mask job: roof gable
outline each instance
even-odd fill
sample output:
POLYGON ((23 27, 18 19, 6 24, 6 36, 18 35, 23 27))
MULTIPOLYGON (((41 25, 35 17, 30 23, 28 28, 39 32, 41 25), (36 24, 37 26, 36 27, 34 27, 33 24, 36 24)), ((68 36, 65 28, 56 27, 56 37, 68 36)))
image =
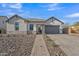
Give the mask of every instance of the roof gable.
POLYGON ((53 22, 55 20, 59 21, 60 23, 64 24, 64 22, 63 22, 58 19, 54 17, 51 17, 45 21, 48 21, 53 22))
POLYGON ((17 18, 15 19, 13 20, 23 19, 21 20, 26 20, 26 19, 20 16, 16 15, 15 15, 11 17, 6 21, 8 22, 14 18, 17 18))

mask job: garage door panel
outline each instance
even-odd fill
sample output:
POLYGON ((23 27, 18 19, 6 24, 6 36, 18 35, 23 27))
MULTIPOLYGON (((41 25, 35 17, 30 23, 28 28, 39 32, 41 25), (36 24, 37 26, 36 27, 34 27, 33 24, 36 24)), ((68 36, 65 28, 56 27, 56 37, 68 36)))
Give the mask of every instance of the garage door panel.
POLYGON ((48 34, 59 34, 59 26, 58 26, 46 25, 45 28, 45 33, 48 34))

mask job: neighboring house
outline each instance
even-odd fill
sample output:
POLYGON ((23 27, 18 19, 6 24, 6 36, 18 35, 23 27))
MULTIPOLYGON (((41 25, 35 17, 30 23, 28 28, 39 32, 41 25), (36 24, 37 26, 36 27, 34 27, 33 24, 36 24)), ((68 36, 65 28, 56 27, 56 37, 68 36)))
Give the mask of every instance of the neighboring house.
POLYGON ((9 19, 5 16, 0 16, 0 33, 2 33, 6 32, 5 28, 6 30, 6 20, 9 19))
POLYGON ((9 34, 21 34, 19 33, 23 34, 27 34, 29 32, 36 33, 40 33, 53 34, 58 34, 63 33, 63 25, 64 23, 63 22, 59 20, 54 17, 50 17, 50 18, 46 20, 33 18, 25 19, 17 15, 15 15, 11 17, 6 21, 6 28, 5 26, 6 30, 6 33, 9 34))

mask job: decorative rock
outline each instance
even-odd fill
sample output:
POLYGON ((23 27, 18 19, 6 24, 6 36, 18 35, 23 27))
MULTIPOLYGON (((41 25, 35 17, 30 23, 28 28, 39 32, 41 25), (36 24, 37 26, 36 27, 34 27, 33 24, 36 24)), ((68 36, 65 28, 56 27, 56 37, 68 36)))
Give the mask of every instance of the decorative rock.
POLYGON ((35 35, 32 34, 32 35, 30 34, 29 35, 13 35, 13 34, 11 34, 9 35, 9 34, 7 35, 6 33, 4 36, 3 35, 0 35, 0 53, 7 53, 6 56, 24 56, 24 55, 30 55, 31 54, 31 50, 32 50, 33 44, 34 43, 35 35), (4 37, 5 36, 5 37, 4 37))

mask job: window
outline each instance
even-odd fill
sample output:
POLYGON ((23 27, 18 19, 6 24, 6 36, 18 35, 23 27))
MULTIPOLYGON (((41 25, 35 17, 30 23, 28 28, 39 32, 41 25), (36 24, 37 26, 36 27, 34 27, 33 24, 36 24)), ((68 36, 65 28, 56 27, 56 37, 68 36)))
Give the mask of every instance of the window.
POLYGON ((15 22, 15 30, 19 30, 19 22, 15 22))
POLYGON ((30 26, 30 30, 33 30, 33 24, 28 25, 30 26))

